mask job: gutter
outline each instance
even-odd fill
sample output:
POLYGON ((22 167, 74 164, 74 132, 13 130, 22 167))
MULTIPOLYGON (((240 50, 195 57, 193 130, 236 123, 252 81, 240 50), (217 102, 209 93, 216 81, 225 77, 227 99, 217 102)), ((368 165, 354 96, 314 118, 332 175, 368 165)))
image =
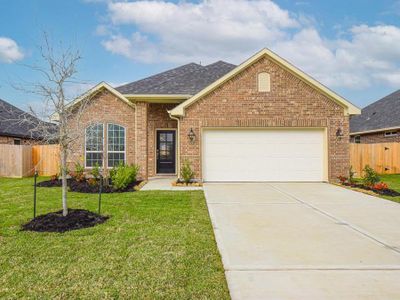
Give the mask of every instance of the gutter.
POLYGON ((395 126, 397 127, 390 127, 378 129, 363 131, 356 132, 352 132, 349 134, 350 136, 366 134, 371 133, 375 133, 380 132, 393 130, 400 129, 400 126, 395 126))

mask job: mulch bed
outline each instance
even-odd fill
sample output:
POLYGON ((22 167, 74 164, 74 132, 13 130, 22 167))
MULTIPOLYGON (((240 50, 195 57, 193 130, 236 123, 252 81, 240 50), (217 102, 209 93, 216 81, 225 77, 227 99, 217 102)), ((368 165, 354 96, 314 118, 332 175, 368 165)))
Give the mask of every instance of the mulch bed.
POLYGON ((352 184, 346 183, 342 185, 361 189, 369 191, 371 191, 380 195, 393 197, 400 196, 400 193, 394 190, 390 189, 375 189, 371 187, 361 184, 352 184))
POLYGON ((61 233, 72 230, 76 230, 93 226, 104 223, 110 217, 100 215, 96 213, 87 210, 77 209, 68 209, 68 215, 64 217, 62 214, 62 210, 56 212, 52 212, 44 215, 41 215, 33 219, 29 222, 23 225, 21 230, 25 231, 48 232, 57 232, 61 233))
MULTIPOLYGON (((87 193, 99 193, 99 185, 97 184, 92 185, 85 181, 78 182, 78 181, 72 179, 68 179, 67 181, 70 191, 74 192, 87 193)), ((107 185, 103 185, 102 189, 102 193, 112 193, 131 192, 135 191, 134 187, 140 184, 143 181, 136 181, 132 183, 126 188, 118 190, 114 189, 111 184, 107 185)), ((38 187, 59 187, 62 185, 61 180, 49 180, 47 181, 43 181, 37 184, 38 187)))

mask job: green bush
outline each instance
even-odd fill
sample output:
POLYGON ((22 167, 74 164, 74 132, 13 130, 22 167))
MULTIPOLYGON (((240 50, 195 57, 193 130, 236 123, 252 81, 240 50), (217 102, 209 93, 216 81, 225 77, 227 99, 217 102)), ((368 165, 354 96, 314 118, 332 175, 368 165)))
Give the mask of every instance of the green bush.
POLYGON ((364 184, 368 186, 372 186, 380 182, 380 178, 376 171, 373 169, 368 165, 366 165, 363 170, 364 174, 362 178, 364 184))
POLYGON ((99 162, 96 162, 94 167, 93 167, 91 171, 91 174, 97 181, 100 177, 100 167, 98 163, 99 162))
POLYGON ((191 168, 190 164, 188 160, 185 160, 181 169, 181 177, 183 181, 187 184, 192 180, 194 176, 194 172, 191 168))
POLYGON ((352 184, 356 183, 356 181, 354 177, 355 173, 353 170, 353 168, 351 165, 349 169, 349 174, 348 181, 351 185, 352 184))
POLYGON ((118 166, 113 168, 110 172, 110 175, 112 182, 113 189, 120 190, 127 188, 129 184, 130 184, 136 181, 136 178, 139 170, 139 166, 135 165, 130 165, 130 166, 120 163, 118 166))

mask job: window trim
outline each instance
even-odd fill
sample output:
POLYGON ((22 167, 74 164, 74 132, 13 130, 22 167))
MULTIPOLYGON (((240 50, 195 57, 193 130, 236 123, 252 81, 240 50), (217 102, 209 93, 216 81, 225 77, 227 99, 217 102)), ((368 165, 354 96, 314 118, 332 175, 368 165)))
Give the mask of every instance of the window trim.
POLYGON ((104 123, 93 123, 85 127, 85 136, 84 155, 84 159, 85 169, 93 169, 93 166, 87 166, 87 158, 86 154, 89 152, 90 153, 103 153, 102 162, 102 166, 99 168, 104 168, 104 156, 105 136, 104 123), (87 151, 87 128, 88 128, 95 125, 102 125, 103 131, 103 135, 102 140, 103 150, 101 151, 87 151))
POLYGON ((125 165, 127 160, 126 158, 127 140, 127 128, 124 126, 118 123, 106 123, 107 130, 107 134, 106 153, 106 161, 107 169, 112 169, 113 167, 108 165, 108 153, 124 153, 124 163, 125 165), (122 127, 124 130, 124 151, 108 151, 108 141, 109 133, 108 126, 111 125, 116 125, 122 127))
POLYGON ((394 131, 394 130, 392 131, 388 131, 384 132, 384 136, 385 138, 389 137, 393 137, 398 136, 399 132, 398 134, 398 131, 394 131))
POLYGON ((359 144, 361 143, 361 135, 355 135, 354 138, 354 143, 359 144), (358 138, 358 142, 357 140, 358 138))
POLYGON ((13 145, 22 145, 22 140, 19 138, 14 138, 13 141, 13 145), (15 142, 18 141, 18 143, 15 142))

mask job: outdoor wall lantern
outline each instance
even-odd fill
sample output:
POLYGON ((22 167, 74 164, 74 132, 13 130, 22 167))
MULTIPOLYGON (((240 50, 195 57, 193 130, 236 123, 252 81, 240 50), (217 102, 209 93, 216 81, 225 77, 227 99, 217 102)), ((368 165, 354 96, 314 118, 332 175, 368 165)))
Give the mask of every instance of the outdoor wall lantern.
POLYGON ((188 137, 191 144, 193 144, 195 141, 196 136, 192 128, 191 128, 188 134, 188 137))
POLYGON ((344 136, 343 132, 341 128, 338 128, 336 132, 336 136, 339 140, 344 136))

